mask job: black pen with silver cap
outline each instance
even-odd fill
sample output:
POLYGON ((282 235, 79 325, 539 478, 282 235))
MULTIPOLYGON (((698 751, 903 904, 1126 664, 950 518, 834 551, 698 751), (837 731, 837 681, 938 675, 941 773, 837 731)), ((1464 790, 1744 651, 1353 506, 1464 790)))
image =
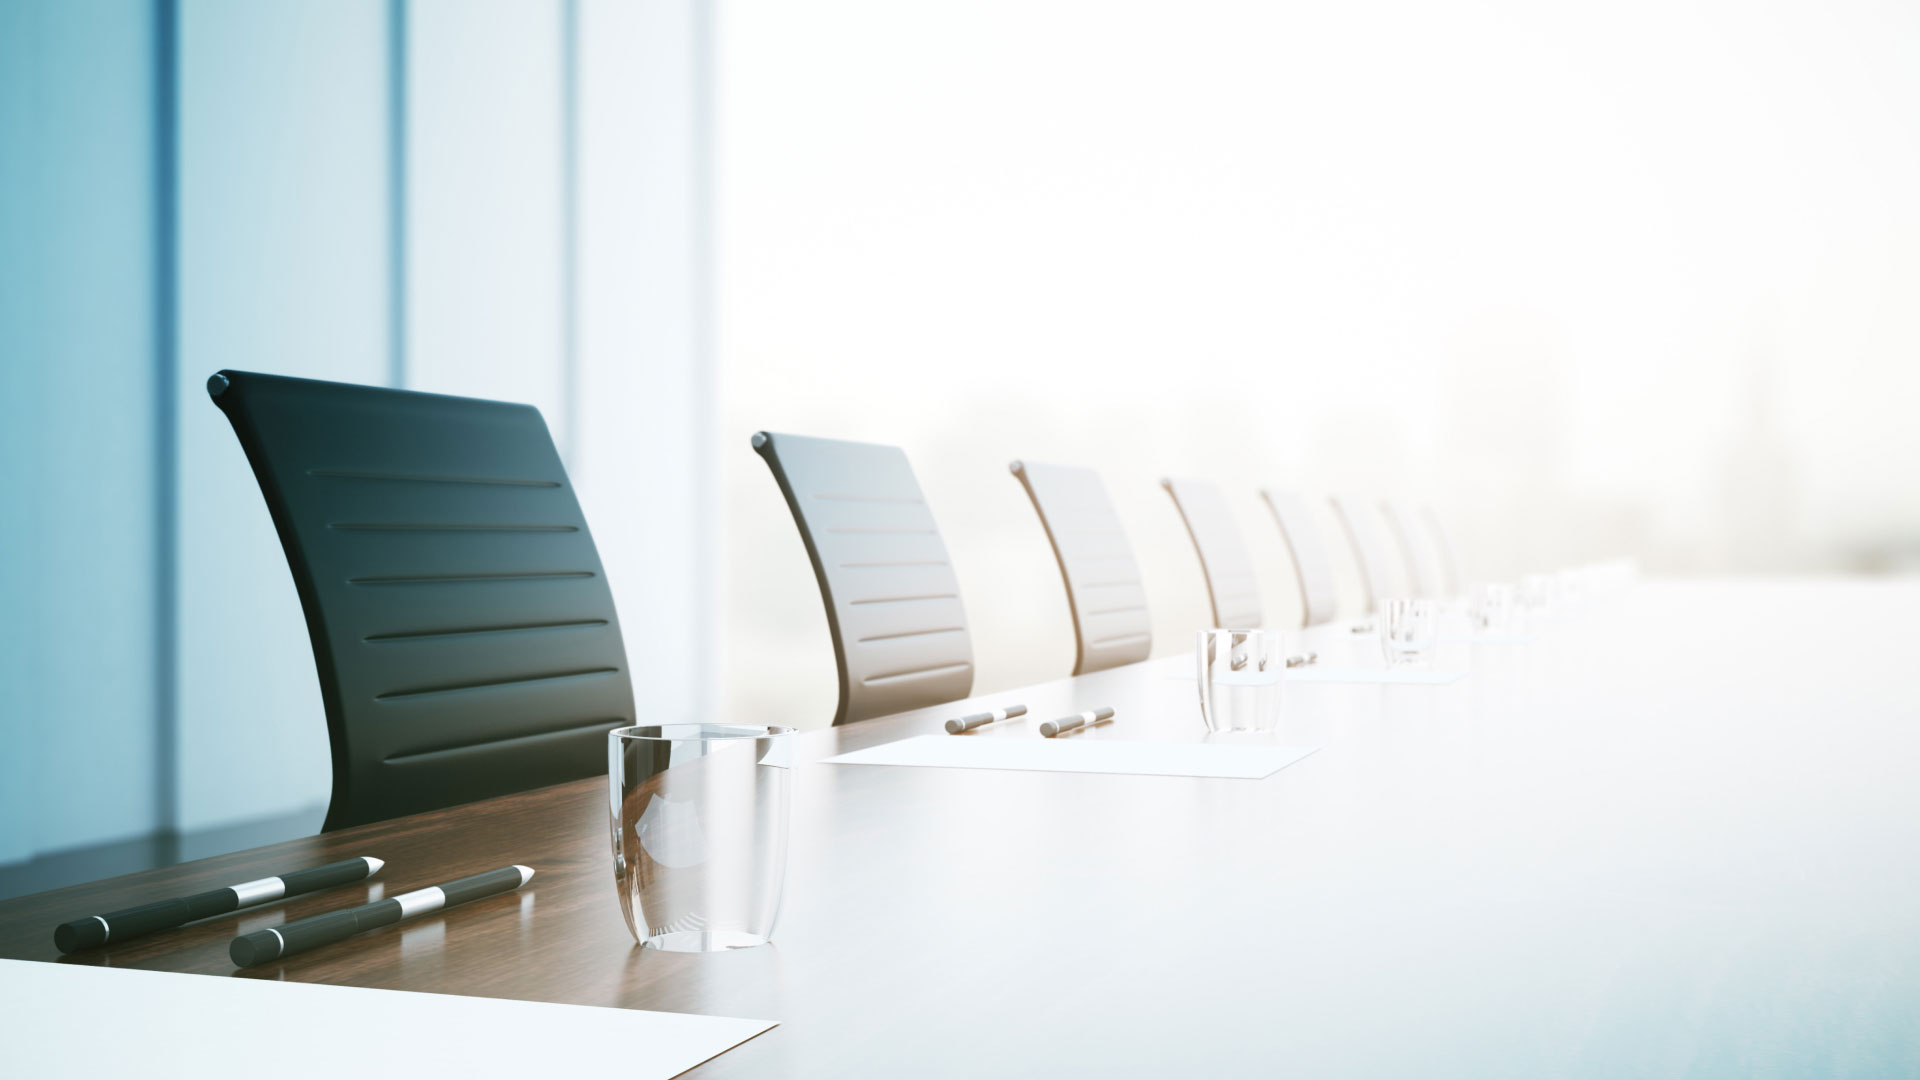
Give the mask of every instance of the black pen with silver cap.
POLYGON ((378 872, 384 864, 380 858, 360 857, 292 872, 68 922, 56 928, 54 938, 57 949, 67 954, 115 942, 120 942, 253 905, 362 880, 378 872))
POLYGON ((1109 721, 1115 714, 1113 707, 1101 707, 1071 716, 1045 722, 1038 727, 1042 737, 1052 738, 1078 729, 1109 721))
POLYGON ((517 864, 417 890, 356 907, 315 916, 238 937, 230 944, 230 957, 239 968, 257 965, 345 939, 361 932, 386 926, 406 919, 518 889, 534 876, 534 869, 517 864))

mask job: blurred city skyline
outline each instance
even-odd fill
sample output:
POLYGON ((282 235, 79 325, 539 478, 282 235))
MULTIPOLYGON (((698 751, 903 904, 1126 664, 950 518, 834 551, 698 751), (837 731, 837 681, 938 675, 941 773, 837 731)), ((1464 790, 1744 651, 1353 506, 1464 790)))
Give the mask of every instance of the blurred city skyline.
POLYGON ((1920 566, 1920 494, 1899 463, 1920 458, 1920 431, 1905 415, 1920 393, 1920 312, 1902 301, 1920 287, 1920 102, 1920 11, 1852 4, 1427 5, 1391 0, 1325 7, 1208 0, 1179 8, 1049 2, 909 6, 841 0, 805 7, 739 0, 720 8, 717 92, 718 352, 728 631, 752 643, 725 670, 731 706, 807 724, 832 711, 825 623, 797 537, 746 436, 761 428, 903 445, 951 545, 974 630, 983 690, 1064 674, 1072 659, 1064 598, 1037 522, 1004 467, 1014 457, 1096 467, 1135 536, 1155 613, 1156 653, 1181 649, 1206 612, 1196 561, 1157 479, 1170 473, 1220 481, 1260 561, 1270 623, 1294 618, 1293 585, 1258 486, 1431 500, 1448 515, 1469 578, 1494 581, 1601 556, 1630 555, 1655 575, 1907 572, 1920 566))

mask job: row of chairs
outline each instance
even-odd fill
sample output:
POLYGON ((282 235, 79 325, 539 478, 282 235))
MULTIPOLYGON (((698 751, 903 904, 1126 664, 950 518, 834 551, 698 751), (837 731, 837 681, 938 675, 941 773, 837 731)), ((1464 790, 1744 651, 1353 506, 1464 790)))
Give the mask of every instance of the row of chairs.
MULTIPOLYGON (((599 774, 606 768, 606 731, 635 722, 632 677, 604 569, 545 421, 533 406, 222 370, 207 383, 248 458, 283 546, 306 618, 328 723, 334 788, 324 828, 335 829, 599 774)), ((967 697, 974 681, 971 646, 956 577, 911 467, 899 448, 761 432, 753 436, 795 518, 823 592, 839 668, 838 724, 967 697)), ((1041 517, 1065 578, 1078 641, 1077 674, 1146 658, 1152 643, 1137 563, 1104 488, 1091 470, 1017 462, 1013 466, 1041 517)), ((1217 626, 1258 626, 1261 615, 1249 557, 1217 489, 1191 480, 1167 483, 1200 553, 1217 626)), ((1289 544, 1311 625, 1334 617, 1333 568, 1299 497, 1269 491, 1265 496, 1289 544)), ((1369 604, 1388 574, 1386 538, 1363 505, 1336 503, 1359 557, 1369 604)), ((1415 518, 1389 505, 1389 519, 1411 553, 1415 518)), ((1448 573, 1452 564, 1444 533, 1428 518, 1448 573)), ((1414 569, 1421 592, 1439 588, 1414 569)))
MULTIPOLYGON (((771 470, 791 510, 819 582, 838 663, 839 691, 836 725, 965 698, 971 691, 974 669, 965 613, 949 556, 905 453, 899 447, 762 432, 751 441, 771 470)), ((1098 473, 1088 468, 1014 461, 1009 468, 1026 490, 1048 536, 1065 583, 1076 639, 1075 675, 1143 660, 1151 653, 1152 637, 1141 574, 1129 540, 1098 473)), ((1398 547, 1413 594, 1440 597, 1458 589, 1448 533, 1432 509, 1388 500, 1378 516, 1364 501, 1337 497, 1331 501, 1355 552, 1366 611, 1395 590, 1390 544, 1398 547)), ((1164 480, 1199 556, 1216 627, 1253 628, 1264 624, 1251 554, 1218 487, 1204 480, 1164 480)), ((1338 608, 1334 566, 1305 499, 1293 491, 1262 490, 1293 560, 1307 627, 1332 621, 1338 608)))

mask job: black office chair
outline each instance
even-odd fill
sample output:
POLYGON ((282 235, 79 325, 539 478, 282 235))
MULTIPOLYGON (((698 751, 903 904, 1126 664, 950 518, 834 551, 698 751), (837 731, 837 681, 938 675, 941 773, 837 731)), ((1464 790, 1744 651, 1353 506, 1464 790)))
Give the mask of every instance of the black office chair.
POLYGON ((615 609, 595 546, 542 416, 531 406, 222 370, 208 380, 209 394, 230 421, 253 467, 287 556, 307 620, 328 721, 333 762, 333 793, 324 828, 330 830, 605 773, 607 730, 634 722, 632 690, 615 609))

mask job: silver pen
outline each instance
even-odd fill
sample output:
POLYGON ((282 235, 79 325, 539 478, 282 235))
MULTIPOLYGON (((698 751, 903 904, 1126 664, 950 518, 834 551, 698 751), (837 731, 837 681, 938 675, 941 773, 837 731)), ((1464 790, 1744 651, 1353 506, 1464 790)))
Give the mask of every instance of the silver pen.
POLYGON ((1044 737, 1052 738, 1083 727, 1095 725, 1111 720, 1115 713, 1113 707, 1101 707, 1071 716, 1042 723, 1039 728, 1040 734, 1044 737))
POLYGON ((950 734, 961 734, 985 725, 1023 716, 1027 711, 1025 705, 1012 705, 988 712, 971 715, 945 721, 945 730, 950 734))

